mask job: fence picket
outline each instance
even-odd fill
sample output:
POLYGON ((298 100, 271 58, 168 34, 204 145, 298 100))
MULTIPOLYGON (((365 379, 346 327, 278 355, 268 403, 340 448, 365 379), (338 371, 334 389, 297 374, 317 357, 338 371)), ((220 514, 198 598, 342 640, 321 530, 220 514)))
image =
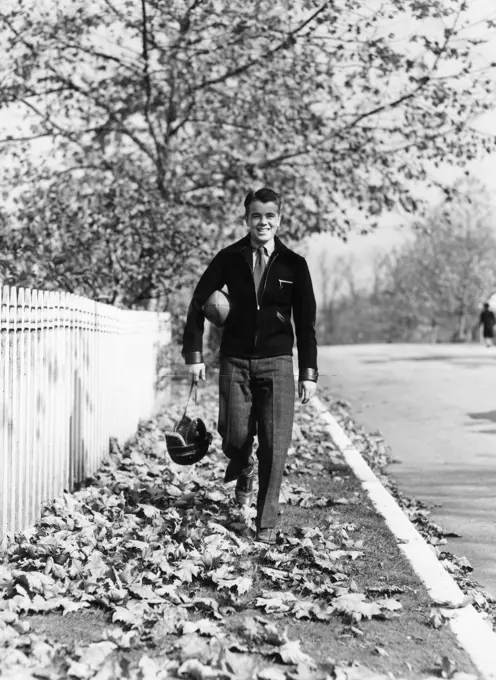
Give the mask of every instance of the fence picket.
POLYGON ((10 494, 9 489, 11 481, 10 458, 10 438, 11 408, 9 375, 10 355, 10 345, 9 341, 10 323, 9 312, 10 292, 8 287, 4 286, 1 290, 0 325, 0 353, 3 358, 0 368, 2 383, 0 410, 0 440, 2 455, 1 461, 2 479, 2 493, 1 506, 0 533, 3 534, 10 530, 9 516, 10 500, 10 494))
POLYGON ((14 412, 18 417, 14 420, 15 442, 14 455, 16 459, 17 471, 15 523, 24 515, 26 491, 23 481, 27 474, 24 446, 23 448, 26 412, 25 411, 25 399, 26 387, 24 379, 25 345, 26 336, 24 332, 24 304, 25 296, 23 288, 19 288, 17 292, 15 344, 15 371, 13 376, 16 386, 16 392, 17 402, 14 406, 14 412))
POLYGON ((110 436, 122 441, 134 432, 140 418, 150 416, 156 402, 156 363, 159 349, 170 342, 170 316, 166 313, 124 310, 64 292, 49 292, 4 286, 0 289, 0 539, 12 532, 20 531, 34 522, 39 515, 43 503, 53 498, 94 472, 108 454, 110 436))
POLYGON ((33 452, 31 464, 32 470, 32 476, 30 490, 30 517, 32 521, 35 516, 36 510, 39 507, 41 495, 40 480, 40 441, 39 418, 35 417, 37 410, 39 389, 39 341, 38 336, 39 332, 38 321, 38 290, 31 290, 31 297, 30 322, 31 353, 29 369, 31 376, 29 408, 30 417, 28 419, 30 423, 30 450, 33 452))
POLYGON ((9 303, 9 338, 10 356, 8 382, 10 386, 11 402, 12 400, 11 413, 9 427, 9 449, 10 459, 11 481, 9 492, 12 498, 9 510, 9 526, 13 527, 16 523, 16 499, 19 493, 18 450, 18 433, 15 424, 15 419, 18 408, 18 382, 16 381, 17 363, 17 340, 16 336, 17 332, 17 289, 11 289, 9 303))

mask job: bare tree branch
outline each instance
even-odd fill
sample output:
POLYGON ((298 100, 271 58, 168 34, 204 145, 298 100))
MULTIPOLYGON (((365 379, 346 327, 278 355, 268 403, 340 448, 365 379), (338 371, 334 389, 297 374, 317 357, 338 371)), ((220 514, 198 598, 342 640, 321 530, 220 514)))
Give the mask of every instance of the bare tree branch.
POLYGON ((145 100, 144 115, 147 122, 148 129, 153 141, 155 152, 154 158, 157 169, 157 186, 160 191, 164 190, 165 169, 162 160, 162 148, 155 131, 153 123, 150 116, 150 104, 152 92, 152 88, 149 70, 148 35, 148 23, 146 7, 146 0, 141 0, 141 8, 142 12, 141 23, 142 52, 143 66, 143 78, 145 93, 145 100))

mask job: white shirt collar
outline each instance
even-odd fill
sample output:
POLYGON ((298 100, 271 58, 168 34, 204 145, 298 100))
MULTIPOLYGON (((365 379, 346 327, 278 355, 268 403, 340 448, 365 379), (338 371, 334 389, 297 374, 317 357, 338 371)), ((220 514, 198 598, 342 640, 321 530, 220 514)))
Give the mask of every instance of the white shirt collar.
MULTIPOLYGON (((275 241, 276 240, 272 239, 270 241, 264 244, 263 245, 269 257, 270 257, 275 247, 275 241)), ((259 246, 255 246, 250 239, 250 245, 255 254, 259 246)))

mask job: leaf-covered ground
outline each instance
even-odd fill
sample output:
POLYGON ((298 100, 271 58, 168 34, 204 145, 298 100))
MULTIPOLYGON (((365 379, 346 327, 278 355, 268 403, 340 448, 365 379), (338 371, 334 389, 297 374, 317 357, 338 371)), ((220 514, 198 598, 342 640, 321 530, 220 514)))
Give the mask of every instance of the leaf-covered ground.
MULTIPOLYGON (((187 386, 181 385, 163 415, 141 425, 135 437, 78 490, 48 503, 37 526, 8 540, 0 569, 0 674, 1 678, 159 679, 356 680, 396 678, 477 678, 477 674, 400 552, 394 540, 326 434, 323 424, 310 408, 297 406, 295 430, 283 487, 283 501, 277 545, 269 548, 253 542, 253 508, 241 513, 233 501, 233 485, 222 484, 225 462, 217 436, 206 459, 194 467, 179 468, 168 459, 163 432, 179 417, 187 386)), ((387 457, 380 441, 365 438, 353 424, 342 403, 330 405, 375 464, 387 457)), ((216 388, 213 384, 201 389, 197 412, 215 433, 216 388)))

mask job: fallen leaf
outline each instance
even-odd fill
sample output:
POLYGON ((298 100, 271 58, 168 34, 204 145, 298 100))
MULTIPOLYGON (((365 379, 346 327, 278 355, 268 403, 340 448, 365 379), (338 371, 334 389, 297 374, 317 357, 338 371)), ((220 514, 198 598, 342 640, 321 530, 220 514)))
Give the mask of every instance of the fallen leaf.
POLYGON ((178 674, 183 677, 192 678, 195 680, 218 680, 219 676, 219 671, 206 666, 196 659, 187 659, 178 669, 178 674))
POLYGON ((313 601, 308 601, 298 600, 294 605, 292 611, 293 615, 298 619, 306 618, 311 619, 313 615, 315 604, 313 601))
POLYGON ((228 673, 221 672, 216 677, 220 680, 224 678, 230 677, 234 680, 252 680, 260 677, 257 671, 264 666, 264 662, 251 655, 244 653, 237 653, 230 650, 226 650, 222 656, 222 666, 228 673))
POLYGON ((288 641, 287 635, 283 632, 281 633, 275 624, 265 624, 264 627, 263 639, 265 643, 275 646, 281 646, 288 641))
POLYGON ((382 647, 378 646, 377 645, 374 649, 374 653, 375 653, 380 656, 388 657, 389 655, 387 651, 382 647))
POLYGON ((170 676, 164 668, 162 663, 159 663, 152 658, 145 654, 140 659, 138 665, 141 672, 140 680, 160 680, 160 678, 169 678, 170 676))
POLYGON ((451 679, 455 673, 456 669, 456 663, 447 656, 443 656, 441 660, 440 669, 441 677, 444 678, 451 679))
POLYGON ((277 654, 285 664, 301 664, 310 668, 316 667, 315 661, 308 655, 301 650, 299 640, 292 641, 289 641, 277 649, 277 654))
POLYGON ((129 587, 129 592, 150 604, 162 603, 164 600, 151 586, 134 584, 129 587))
POLYGON ((183 634, 179 641, 179 655, 181 662, 183 662, 189 659, 199 661, 205 665, 211 662, 214 654, 211 647, 212 640, 209 638, 205 638, 196 633, 191 634, 183 634))
POLYGON ((375 595, 387 594, 389 595, 405 593, 405 588, 401 587, 390 584, 384 584, 386 585, 373 586, 369 586, 365 588, 365 589, 368 594, 375 595))
POLYGON ((286 673, 274 666, 273 667, 265 668, 257 673, 257 680, 286 680, 286 673))
POLYGON ((207 619, 200 619, 196 621, 185 621, 182 626, 182 631, 184 634, 188 634, 197 632, 203 635, 219 638, 221 634, 221 630, 217 624, 207 619))
POLYGON ((375 600, 375 603, 382 609, 386 609, 390 611, 396 611, 402 608, 402 604, 399 601, 392 598, 384 598, 375 600))
POLYGON ((253 583, 253 579, 250 577, 241 577, 237 579, 235 586, 239 595, 241 595, 249 591, 252 587, 253 583))
POLYGON ((13 571, 17 583, 33 593, 44 595, 48 588, 52 587, 55 583, 53 579, 49 576, 38 572, 23 572, 13 571))
POLYGON ((109 567, 104 560, 102 554, 98 550, 94 550, 88 560, 87 564, 87 568, 89 572, 89 576, 90 580, 94 581, 105 577, 109 571, 109 567))
POLYGON ((239 629, 240 633, 249 640, 253 641, 258 639, 260 635, 259 627, 256 621, 251 617, 247 617, 249 618, 244 619, 239 629))
POLYGON ((141 623, 141 621, 136 622, 136 615, 128 609, 119 605, 114 611, 112 618, 112 622, 118 622, 123 623, 127 625, 135 625, 141 623))
MULTIPOLYGON (((313 669, 306 666, 302 664, 299 664, 295 671, 289 671, 287 675, 287 680, 319 680, 322 676, 313 669)), ((330 678, 329 674, 326 679, 330 678)))
POLYGON ((115 643, 108 640, 92 643, 86 647, 80 656, 79 663, 84 665, 93 671, 96 671, 103 663, 108 656, 117 648, 115 643))
POLYGON ((349 615, 353 621, 359 621, 363 618, 367 618, 369 619, 381 613, 381 607, 376 603, 364 602, 365 595, 360 593, 349 593, 337 597, 331 605, 333 609, 339 613, 349 615))
POLYGON ((147 542, 138 540, 130 540, 126 542, 125 547, 129 549, 133 549, 138 551, 142 553, 148 550, 150 546, 147 542))
POLYGON ((59 605, 63 608, 63 616, 69 613, 81 610, 81 609, 86 608, 90 606, 90 602, 84 602, 71 600, 67 598, 62 598, 59 605))
POLYGON ((456 563, 462 568, 468 571, 473 571, 473 567, 470 562, 466 557, 462 557, 460 558, 456 558, 456 563))
POLYGON ((437 629, 441 627, 446 623, 447 619, 442 613, 439 609, 433 608, 430 612, 429 618, 429 622, 433 627, 437 629))
POLYGON ((141 510, 143 513, 145 517, 150 518, 148 519, 154 518, 160 515, 160 509, 152 505, 146 505, 138 504, 138 506, 141 510))
POLYGON ((265 574, 270 578, 275 581, 285 580, 289 578, 289 574, 285 571, 268 567, 260 567, 260 571, 265 574))
POLYGON ((473 597, 470 595, 464 595, 460 601, 444 601, 434 600, 433 604, 437 607, 449 609, 458 609, 467 606, 473 602, 473 597))
POLYGON ((197 576, 201 568, 191 560, 183 560, 178 566, 174 572, 174 576, 183 582, 192 582, 193 578, 197 576))
POLYGON ((119 649, 130 649, 135 643, 139 641, 139 636, 136 630, 131 630, 126 632, 119 627, 111 628, 104 631, 103 638, 113 642, 119 649))
POLYGON ((290 610, 290 606, 285 603, 289 600, 287 599, 292 599, 296 600, 296 597, 290 593, 289 593, 293 598, 287 598, 282 595, 275 595, 271 597, 258 597, 254 606, 262 608, 268 613, 273 612, 286 612, 290 610))

